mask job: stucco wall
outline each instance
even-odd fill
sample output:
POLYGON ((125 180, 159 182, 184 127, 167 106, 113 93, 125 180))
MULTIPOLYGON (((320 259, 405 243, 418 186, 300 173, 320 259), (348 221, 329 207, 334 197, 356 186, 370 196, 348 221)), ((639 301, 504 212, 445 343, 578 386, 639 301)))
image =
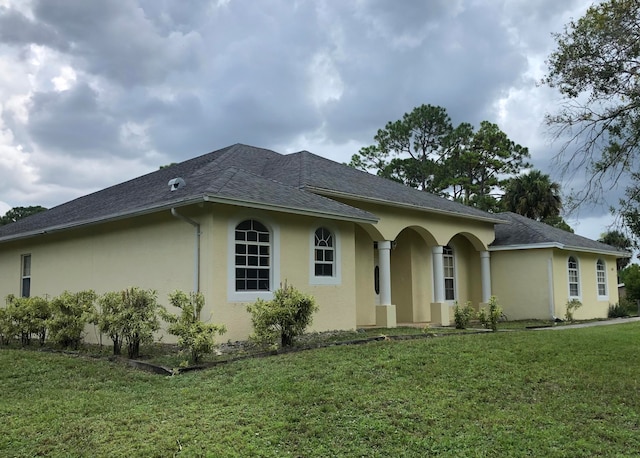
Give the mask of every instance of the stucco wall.
MULTIPOLYGON (((31 295, 59 295, 63 290, 76 291, 93 288, 99 294, 132 286, 158 290, 159 303, 168 305, 167 294, 177 289, 191 291, 194 287, 194 262, 195 228, 173 216, 167 211, 152 215, 0 245, 0 295, 20 294, 20 260, 23 253, 32 255, 31 295)), ((283 213, 254 211, 237 207, 218 205, 204 205, 179 210, 184 214, 198 221, 201 226, 201 243, 200 286, 207 302, 202 318, 227 325, 228 331, 220 341, 245 339, 251 331, 250 318, 246 310, 247 302, 229 300, 227 275, 234 270, 228 266, 229 244, 233 242, 233 228, 229 224, 230 219, 238 222, 246 218, 255 218, 278 230, 279 244, 279 274, 274 279, 274 287, 285 281, 314 296, 319 306, 313 325, 313 330, 352 329, 356 327, 356 284, 354 223, 321 220, 283 213), (340 280, 337 284, 323 285, 311 284, 312 233, 323 224, 340 236, 340 280)), ((88 339, 96 340, 95 331, 89 330, 88 339)), ((163 341, 172 341, 172 337, 166 335, 163 341)))
POLYGON ((580 300, 583 304, 574 315, 575 319, 605 318, 610 304, 618 303, 616 265, 614 257, 581 252, 571 252, 563 250, 547 248, 548 249, 535 249, 491 252, 492 290, 509 319, 549 319, 553 316, 560 318, 565 318, 566 304, 569 299, 568 270, 567 264, 569 256, 573 255, 578 260, 580 275, 580 300), (599 297, 597 293, 596 272, 596 259, 604 259, 607 273, 607 297, 599 297))
POLYGON ((616 262, 614 257, 588 253, 554 250, 554 276, 556 311, 556 316, 564 318, 566 310, 566 304, 569 298, 568 267, 568 256, 573 256, 578 260, 580 293, 579 298, 583 305, 573 314, 575 319, 603 318, 607 316, 609 305, 618 302, 616 262), (607 296, 603 297, 597 296, 596 263, 598 259, 603 259, 607 274, 607 296))
POLYGON ((354 255, 355 269, 356 292, 357 326, 368 326, 375 325, 375 300, 374 277, 374 254, 373 241, 365 230, 358 226, 355 227, 355 251, 354 255))
POLYGON ((491 252, 492 294, 497 297, 499 303, 510 320, 529 319, 551 319, 549 280, 550 263, 553 258, 553 252, 548 249, 532 250, 495 251, 491 252))

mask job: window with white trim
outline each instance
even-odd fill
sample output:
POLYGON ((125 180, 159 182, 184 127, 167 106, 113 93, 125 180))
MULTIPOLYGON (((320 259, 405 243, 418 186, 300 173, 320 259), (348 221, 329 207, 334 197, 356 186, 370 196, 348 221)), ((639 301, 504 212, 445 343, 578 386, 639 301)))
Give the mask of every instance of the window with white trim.
POLYGON ((271 235, 266 226, 256 220, 251 219, 240 222, 235 228, 235 291, 269 291, 271 284, 271 235))
POLYGON ((320 227, 315 231, 314 238, 314 275, 317 277, 333 277, 335 273, 335 239, 333 233, 325 227, 320 227))
POLYGON ((21 297, 30 297, 31 277, 31 254, 27 255, 22 255, 21 260, 21 297))
POLYGON ((567 265, 568 267, 569 294, 569 298, 576 298, 580 296, 579 275, 579 267, 577 259, 573 256, 569 256, 567 265))
POLYGON ((602 259, 598 259, 596 263, 596 275, 598 296, 602 297, 606 297, 607 295, 606 269, 606 264, 602 259))
POLYGON ((455 301, 455 268, 454 253, 452 248, 448 245, 443 247, 443 256, 444 278, 444 284, 445 300, 450 301, 455 301))

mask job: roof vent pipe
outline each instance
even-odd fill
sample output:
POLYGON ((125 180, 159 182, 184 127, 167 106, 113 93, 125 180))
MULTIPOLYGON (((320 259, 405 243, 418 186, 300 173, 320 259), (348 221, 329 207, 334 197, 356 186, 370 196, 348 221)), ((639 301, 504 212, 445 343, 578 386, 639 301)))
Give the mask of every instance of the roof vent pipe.
POLYGON ((186 186, 186 183, 184 179, 180 177, 177 177, 170 180, 169 179, 168 185, 171 191, 175 191, 182 188, 186 186))
POLYGON ((199 281, 200 275, 200 234, 201 236, 200 228, 200 224, 193 220, 181 214, 179 214, 175 208, 171 208, 171 214, 175 217, 184 221, 190 224, 195 227, 195 232, 194 273, 194 292, 196 293, 200 291, 200 285, 199 281))

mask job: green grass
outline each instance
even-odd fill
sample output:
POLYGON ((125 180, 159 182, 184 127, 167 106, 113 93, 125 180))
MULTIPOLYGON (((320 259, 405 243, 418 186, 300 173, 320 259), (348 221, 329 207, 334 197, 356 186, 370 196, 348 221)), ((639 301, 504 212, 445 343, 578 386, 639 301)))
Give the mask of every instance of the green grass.
POLYGON ((550 332, 517 332, 452 335, 445 338, 377 342, 364 345, 334 347, 232 363, 209 370, 168 377, 156 376, 101 359, 25 350, 0 350, 0 456, 322 456, 548 456, 638 456, 640 445, 640 365, 636 364, 640 345, 640 323, 550 332))

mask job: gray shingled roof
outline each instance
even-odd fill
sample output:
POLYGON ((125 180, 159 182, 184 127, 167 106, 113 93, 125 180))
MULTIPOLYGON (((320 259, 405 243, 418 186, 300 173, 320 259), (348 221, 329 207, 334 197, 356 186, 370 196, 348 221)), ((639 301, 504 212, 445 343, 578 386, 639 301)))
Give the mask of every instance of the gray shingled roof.
POLYGON ((311 214, 355 221, 377 222, 378 218, 369 212, 336 201, 332 196, 340 196, 372 201, 493 222, 501 222, 496 216, 374 175, 369 174, 321 157, 306 151, 285 155, 269 150, 240 144, 236 144, 139 177, 71 201, 12 224, 0 227, 0 242, 62 229, 154 212, 204 201, 218 201, 253 207, 265 207, 287 212, 311 214), (181 176, 188 185, 172 193, 167 185, 169 180, 181 176))
POLYGON ((607 253, 621 257, 626 257, 630 254, 614 247, 565 231, 511 212, 507 212, 496 215, 510 224, 495 225, 495 240, 489 247, 502 248, 517 247, 521 248, 541 246, 554 246, 568 250, 589 251, 607 253))
POLYGON ((330 160, 306 151, 296 153, 284 156, 268 165, 265 170, 276 180, 314 192, 329 196, 339 194, 356 198, 378 201, 397 205, 417 208, 432 212, 452 214, 461 217, 491 221, 500 221, 495 215, 425 192, 419 191, 396 182, 376 176, 330 160))
POLYGON ((4 241, 58 230, 167 209, 205 200, 219 201, 250 206, 264 206, 287 212, 314 214, 339 219, 376 222, 378 218, 370 213, 275 180, 263 174, 269 163, 282 158, 280 154, 269 150, 237 144, 142 176, 71 201, 11 224, 0 227, 0 241, 4 241), (169 179, 181 177, 188 183, 184 188, 171 192, 167 184, 169 179))

